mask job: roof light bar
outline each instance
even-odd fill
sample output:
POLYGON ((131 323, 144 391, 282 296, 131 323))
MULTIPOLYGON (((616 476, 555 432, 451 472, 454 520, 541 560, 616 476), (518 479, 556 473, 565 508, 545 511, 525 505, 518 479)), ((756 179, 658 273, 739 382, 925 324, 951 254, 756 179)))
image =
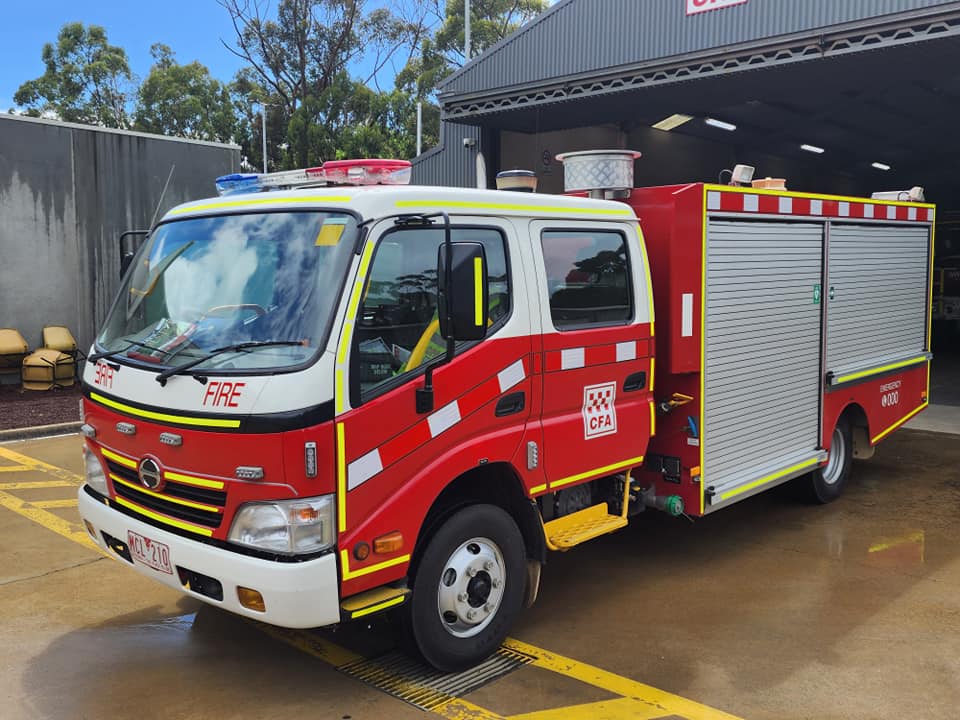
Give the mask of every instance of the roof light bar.
POLYGON ((403 160, 366 159, 360 160, 330 161, 321 166, 310 168, 269 173, 234 174, 222 176, 216 179, 218 194, 224 195, 316 186, 337 185, 408 185, 411 178, 411 162, 403 160))
POLYGON ((693 116, 678 113, 670 116, 652 125, 653 128, 663 131, 670 131, 677 128, 693 119, 693 116))
POLYGON ((891 166, 883 163, 877 162, 873 162, 871 166, 876 169, 884 171, 888 171, 891 170, 891 166))
POLYGON ((826 149, 808 144, 801 144, 800 148, 805 151, 817 154, 823 154, 826 149))
POLYGON ((705 119, 705 123, 713 127, 732 132, 737 129, 737 125, 727 122, 713 118, 709 117, 705 119))

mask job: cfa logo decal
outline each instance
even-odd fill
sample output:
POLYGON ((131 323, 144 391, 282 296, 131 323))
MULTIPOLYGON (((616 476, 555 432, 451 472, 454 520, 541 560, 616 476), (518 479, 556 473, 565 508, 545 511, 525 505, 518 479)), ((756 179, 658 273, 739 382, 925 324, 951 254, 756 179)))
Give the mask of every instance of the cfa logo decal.
POLYGON ((585 440, 617 433, 617 423, 615 407, 616 382, 585 386, 582 414, 584 422, 584 430, 585 440))
POLYGON ((747 0, 686 0, 686 13, 688 16, 705 12, 712 10, 716 10, 747 3, 747 0))

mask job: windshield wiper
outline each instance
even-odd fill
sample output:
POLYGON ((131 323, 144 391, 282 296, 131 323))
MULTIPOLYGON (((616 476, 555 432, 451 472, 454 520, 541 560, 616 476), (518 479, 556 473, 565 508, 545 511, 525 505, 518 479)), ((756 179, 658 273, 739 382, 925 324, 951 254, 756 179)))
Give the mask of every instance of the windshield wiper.
POLYGON ((128 345, 120 349, 95 353, 87 357, 87 362, 95 362, 102 359, 107 359, 115 356, 121 353, 126 352, 135 347, 141 348, 157 352, 166 353, 166 351, 138 341, 127 340, 128 345))
POLYGON ((205 362, 219 354, 227 352, 238 352, 254 348, 276 346, 301 346, 303 342, 297 341, 254 341, 239 343, 218 348, 211 351, 205 355, 161 372, 155 378, 161 386, 165 386, 168 378, 181 373, 205 362))

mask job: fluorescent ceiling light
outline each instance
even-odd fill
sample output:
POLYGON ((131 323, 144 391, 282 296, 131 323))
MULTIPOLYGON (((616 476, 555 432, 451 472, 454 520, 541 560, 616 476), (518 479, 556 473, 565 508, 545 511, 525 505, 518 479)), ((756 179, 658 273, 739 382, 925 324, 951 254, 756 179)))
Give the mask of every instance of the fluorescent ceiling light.
POLYGON ((712 118, 706 118, 705 123, 711 126, 728 131, 735 131, 738 127, 734 124, 716 119, 712 118))
POLYGON ((677 113, 670 116, 652 125, 653 128, 664 131, 670 131, 688 122, 694 117, 684 114, 677 113))
POLYGON ((891 169, 891 166, 883 163, 877 162, 872 163, 872 167, 879 170, 888 171, 891 169))
POLYGON ((817 154, 822 154, 826 151, 823 148, 807 144, 801 144, 801 149, 805 151, 817 154))

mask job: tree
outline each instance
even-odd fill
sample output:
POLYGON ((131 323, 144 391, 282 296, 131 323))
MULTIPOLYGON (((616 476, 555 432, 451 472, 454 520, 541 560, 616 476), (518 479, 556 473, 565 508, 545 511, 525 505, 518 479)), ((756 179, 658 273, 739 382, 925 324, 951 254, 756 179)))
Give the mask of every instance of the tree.
POLYGON ((167 46, 159 43, 152 46, 151 51, 154 63, 148 76, 139 89, 134 127, 144 131, 202 140, 225 142, 234 140, 237 129, 237 122, 228 87, 210 76, 209 70, 197 61, 184 65, 177 63, 173 51, 167 46))
POLYGON ((46 72, 40 77, 26 82, 19 87, 14 96, 14 101, 18 106, 25 107, 29 115, 51 114, 62 120, 125 129, 129 124, 129 108, 133 79, 126 53, 121 47, 109 45, 104 27, 95 25, 85 26, 81 23, 67 23, 60 29, 56 44, 46 43, 41 51, 46 72))

